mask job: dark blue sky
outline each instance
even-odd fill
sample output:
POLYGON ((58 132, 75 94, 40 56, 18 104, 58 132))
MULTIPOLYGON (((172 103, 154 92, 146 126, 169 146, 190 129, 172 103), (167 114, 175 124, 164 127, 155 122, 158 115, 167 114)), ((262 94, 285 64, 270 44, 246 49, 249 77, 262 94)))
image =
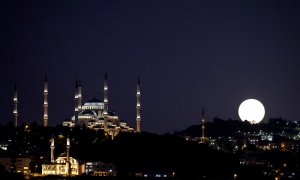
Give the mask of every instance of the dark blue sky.
POLYGON ((193 124, 199 124, 203 107, 205 107, 207 119, 210 120, 214 117, 238 119, 238 106, 245 98, 256 98, 264 104, 266 109, 266 119, 273 117, 282 117, 291 120, 299 120, 300 84, 300 0, 261 0, 241 1, 237 0, 153 1, 53 1, 9 1, 0 3, 0 83, 0 122, 5 123, 12 119, 12 109, 13 83, 17 81, 19 92, 19 104, 20 122, 29 122, 36 121, 42 125, 43 83, 44 74, 48 74, 49 86, 49 123, 54 126, 73 114, 74 83, 77 78, 83 83, 83 99, 87 100, 95 97, 103 99, 103 80, 105 68, 109 77, 109 108, 117 113, 124 120, 135 128, 135 98, 137 75, 141 75, 142 103, 142 130, 161 133, 181 130, 193 124))

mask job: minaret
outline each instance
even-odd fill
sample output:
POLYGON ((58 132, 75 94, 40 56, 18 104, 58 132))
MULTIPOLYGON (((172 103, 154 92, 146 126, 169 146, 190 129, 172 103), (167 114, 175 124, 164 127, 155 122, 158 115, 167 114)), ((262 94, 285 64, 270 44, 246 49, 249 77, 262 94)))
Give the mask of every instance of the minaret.
POLYGON ((104 83, 104 107, 103 111, 104 121, 104 130, 106 134, 107 131, 107 125, 108 109, 108 86, 107 77, 107 73, 105 70, 104 83))
POLYGON ((13 100, 14 106, 13 112, 14 118, 14 124, 16 128, 18 125, 18 99, 17 86, 15 82, 14 87, 14 96, 13 100))
POLYGON ((51 147, 50 145, 51 153, 51 163, 54 163, 55 159, 54 161, 54 151, 55 147, 54 143, 54 139, 52 136, 51 141, 51 147))
POLYGON ((136 100, 137 101, 136 108, 136 132, 140 133, 141 131, 141 116, 140 112, 141 108, 140 99, 141 101, 140 85, 140 78, 138 77, 137 85, 136 100))
POLYGON ((48 83, 47 76, 45 76, 44 83, 44 105, 43 103, 44 110, 44 114, 43 119, 44 123, 44 127, 47 127, 48 125, 48 83))
POLYGON ((82 108, 82 88, 81 83, 79 80, 78 87, 78 113, 81 112, 82 108))
POLYGON ((67 142, 66 146, 67 152, 67 158, 66 156, 67 160, 66 159, 67 163, 66 161, 67 168, 66 166, 67 171, 66 174, 67 176, 71 175, 71 170, 70 155, 70 140, 68 136, 67 138, 67 142))
POLYGON ((204 134, 205 130, 205 120, 204 113, 204 109, 203 107, 202 116, 201 124, 202 128, 202 135, 200 139, 200 142, 203 143, 205 142, 205 132, 204 134))
POLYGON ((75 119, 75 127, 78 123, 78 82, 76 79, 75 86, 75 103, 74 101, 75 105, 75 115, 74 113, 75 119))
POLYGON ((70 139, 71 138, 67 137, 67 142, 66 146, 67 152, 67 161, 69 161, 70 155, 70 139))

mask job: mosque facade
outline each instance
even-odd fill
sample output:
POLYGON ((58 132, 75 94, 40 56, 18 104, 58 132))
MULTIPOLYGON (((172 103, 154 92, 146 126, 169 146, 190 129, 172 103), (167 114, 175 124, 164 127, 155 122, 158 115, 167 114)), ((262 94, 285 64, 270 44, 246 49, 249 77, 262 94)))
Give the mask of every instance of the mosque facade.
POLYGON ((66 147, 67 153, 63 153, 58 157, 55 160, 54 157, 54 151, 55 147, 54 142, 54 138, 52 138, 51 141, 50 150, 51 148, 51 162, 47 164, 43 164, 42 167, 42 175, 47 176, 45 175, 50 175, 69 176, 73 176, 80 175, 84 173, 85 173, 85 166, 84 164, 80 164, 78 160, 72 157, 70 157, 70 140, 71 139, 67 138, 67 142, 66 147))
POLYGON ((89 128, 96 130, 104 130, 105 134, 111 136, 112 138, 116 136, 119 132, 141 132, 141 116, 140 111, 141 107, 140 100, 141 95, 140 88, 140 79, 138 78, 136 95, 137 101, 136 107, 137 111, 136 118, 136 129, 131 127, 124 121, 120 120, 119 116, 117 116, 114 112, 109 110, 108 105, 108 82, 107 73, 105 73, 104 82, 104 88, 103 90, 104 94, 103 101, 97 98, 91 99, 82 104, 82 88, 81 83, 76 81, 75 86, 75 101, 74 115, 69 119, 63 122, 63 126, 69 127, 73 127, 77 125, 84 125, 89 128))

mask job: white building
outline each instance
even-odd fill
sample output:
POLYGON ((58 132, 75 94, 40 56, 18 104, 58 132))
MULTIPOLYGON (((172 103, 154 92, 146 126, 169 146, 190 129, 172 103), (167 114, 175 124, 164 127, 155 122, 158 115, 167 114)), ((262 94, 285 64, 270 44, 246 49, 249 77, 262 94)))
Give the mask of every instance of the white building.
MULTIPOLYGON (((113 111, 109 111, 108 104, 108 88, 107 73, 105 73, 104 84, 104 90, 103 88, 104 96, 103 101, 96 98, 89 100, 82 105, 82 90, 81 83, 76 81, 75 88, 75 102, 74 115, 70 119, 63 122, 63 126, 69 127, 73 127, 76 125, 84 125, 89 128, 96 130, 103 129, 106 135, 110 135, 113 139, 120 131, 130 132, 134 132, 135 130, 127 125, 126 122, 120 120, 120 119, 113 111)), ((141 96, 140 89, 140 82, 138 79, 137 90, 137 120, 136 118, 137 126, 136 131, 141 133, 141 116, 140 111, 141 107, 140 100, 141 96)))
POLYGON ((67 153, 62 153, 55 161, 54 158, 54 151, 55 147, 54 142, 54 138, 52 138, 51 141, 50 150, 51 148, 51 162, 48 164, 43 164, 42 167, 42 175, 50 175, 69 176, 74 176, 79 175, 85 172, 85 164, 80 164, 75 158, 71 157, 70 156, 70 140, 71 139, 67 138, 67 142, 66 147, 67 153))

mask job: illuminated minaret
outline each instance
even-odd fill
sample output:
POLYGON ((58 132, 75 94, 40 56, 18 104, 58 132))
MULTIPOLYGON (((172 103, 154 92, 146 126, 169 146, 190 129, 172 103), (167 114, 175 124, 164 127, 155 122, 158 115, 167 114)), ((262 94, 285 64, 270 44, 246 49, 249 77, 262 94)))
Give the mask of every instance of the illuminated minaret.
POLYGON ((54 139, 52 136, 51 141, 51 147, 50 145, 51 153, 51 161, 53 164, 55 160, 54 157, 54 151, 55 147, 54 143, 54 139))
POLYGON ((78 113, 81 112, 82 108, 82 88, 81 83, 79 80, 78 87, 78 113))
POLYGON ((202 135, 200 139, 201 141, 199 142, 204 143, 205 141, 205 120, 204 113, 204 109, 203 107, 202 116, 201 124, 202 128, 202 135))
POLYGON ((66 161, 67 166, 66 168, 67 170, 66 174, 68 177, 71 173, 71 169, 70 156, 70 140, 68 136, 67 138, 67 142, 66 146, 67 152, 67 158, 66 156, 67 160, 66 159, 67 163, 66 161))
POLYGON ((17 86, 15 82, 14 87, 14 96, 13 100, 14 106, 13 112, 14 118, 14 124, 16 128, 18 125, 18 99, 17 86))
POLYGON ((75 103, 74 101, 75 105, 75 116, 74 114, 75 118, 75 127, 78 123, 78 82, 76 79, 75 86, 75 103))
POLYGON ((66 146, 67 152, 67 161, 69 161, 70 155, 70 139, 71 138, 67 137, 67 142, 66 146))
POLYGON ((48 125, 48 85, 47 76, 45 76, 44 83, 44 105, 43 103, 44 110, 44 114, 43 119, 44 123, 44 127, 47 127, 48 125))
POLYGON ((103 111, 104 121, 104 130, 106 134, 107 131, 107 125, 108 109, 108 86, 107 77, 107 73, 105 70, 104 83, 104 107, 103 111))
POLYGON ((140 132, 139 133, 141 132, 141 116, 140 112, 141 108, 141 104, 140 102, 141 98, 140 85, 140 79, 138 76, 137 87, 136 98, 137 102, 136 107, 136 132, 140 132))

